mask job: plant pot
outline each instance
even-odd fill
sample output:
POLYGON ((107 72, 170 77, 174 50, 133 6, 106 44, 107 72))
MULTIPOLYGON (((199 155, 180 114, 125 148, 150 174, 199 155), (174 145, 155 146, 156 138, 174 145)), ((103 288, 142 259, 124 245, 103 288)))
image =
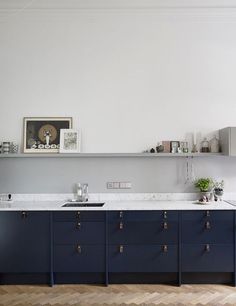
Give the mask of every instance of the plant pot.
POLYGON ((214 191, 215 195, 218 196, 223 196, 224 190, 221 188, 215 188, 214 191))
POLYGON ((201 199, 206 198, 208 202, 209 201, 211 200, 211 191, 203 191, 199 193, 201 194, 200 200, 201 199))

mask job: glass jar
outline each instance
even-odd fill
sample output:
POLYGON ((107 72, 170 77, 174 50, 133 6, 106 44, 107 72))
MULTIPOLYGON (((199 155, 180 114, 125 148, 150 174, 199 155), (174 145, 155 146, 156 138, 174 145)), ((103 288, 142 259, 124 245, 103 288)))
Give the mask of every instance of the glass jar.
POLYGON ((208 153, 210 151, 209 148, 209 142, 206 137, 205 139, 204 137, 204 139, 201 144, 201 152, 206 153, 208 153))

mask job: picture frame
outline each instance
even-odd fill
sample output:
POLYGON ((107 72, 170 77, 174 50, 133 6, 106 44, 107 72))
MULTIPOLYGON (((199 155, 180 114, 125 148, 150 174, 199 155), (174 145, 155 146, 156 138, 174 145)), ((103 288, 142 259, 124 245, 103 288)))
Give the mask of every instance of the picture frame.
POLYGON ((171 145, 170 141, 162 141, 162 144, 164 148, 163 153, 170 153, 171 151, 171 145))
POLYGON ((75 129, 61 129, 60 134, 60 147, 59 152, 62 153, 78 153, 80 152, 80 148, 81 138, 80 131, 75 129))
POLYGON ((60 139, 60 129, 72 129, 72 117, 24 117, 23 122, 23 153, 59 153, 60 139))

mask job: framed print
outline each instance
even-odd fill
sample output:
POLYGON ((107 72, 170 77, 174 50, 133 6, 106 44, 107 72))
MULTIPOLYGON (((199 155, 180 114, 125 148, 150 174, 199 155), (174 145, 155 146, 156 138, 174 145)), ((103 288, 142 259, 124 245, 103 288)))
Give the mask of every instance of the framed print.
POLYGON ((60 148, 59 152, 62 153, 79 153, 80 151, 80 134, 78 130, 72 129, 61 129, 60 134, 60 148))
POLYGON ((23 153, 58 153, 60 144, 60 129, 72 129, 72 117, 25 117, 24 122, 23 153))
POLYGON ((170 141, 162 141, 162 146, 163 144, 164 149, 163 153, 170 153, 171 151, 171 146, 170 141))

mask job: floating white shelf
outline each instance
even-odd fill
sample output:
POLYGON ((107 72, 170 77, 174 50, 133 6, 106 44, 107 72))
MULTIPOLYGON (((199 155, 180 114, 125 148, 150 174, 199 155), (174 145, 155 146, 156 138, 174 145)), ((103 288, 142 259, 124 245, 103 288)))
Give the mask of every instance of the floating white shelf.
POLYGON ((17 154, 0 154, 0 158, 100 158, 121 157, 137 157, 146 158, 167 157, 182 157, 180 158, 187 157, 208 157, 221 156, 224 154, 220 153, 70 153, 66 154, 60 153, 21 153, 17 154))

